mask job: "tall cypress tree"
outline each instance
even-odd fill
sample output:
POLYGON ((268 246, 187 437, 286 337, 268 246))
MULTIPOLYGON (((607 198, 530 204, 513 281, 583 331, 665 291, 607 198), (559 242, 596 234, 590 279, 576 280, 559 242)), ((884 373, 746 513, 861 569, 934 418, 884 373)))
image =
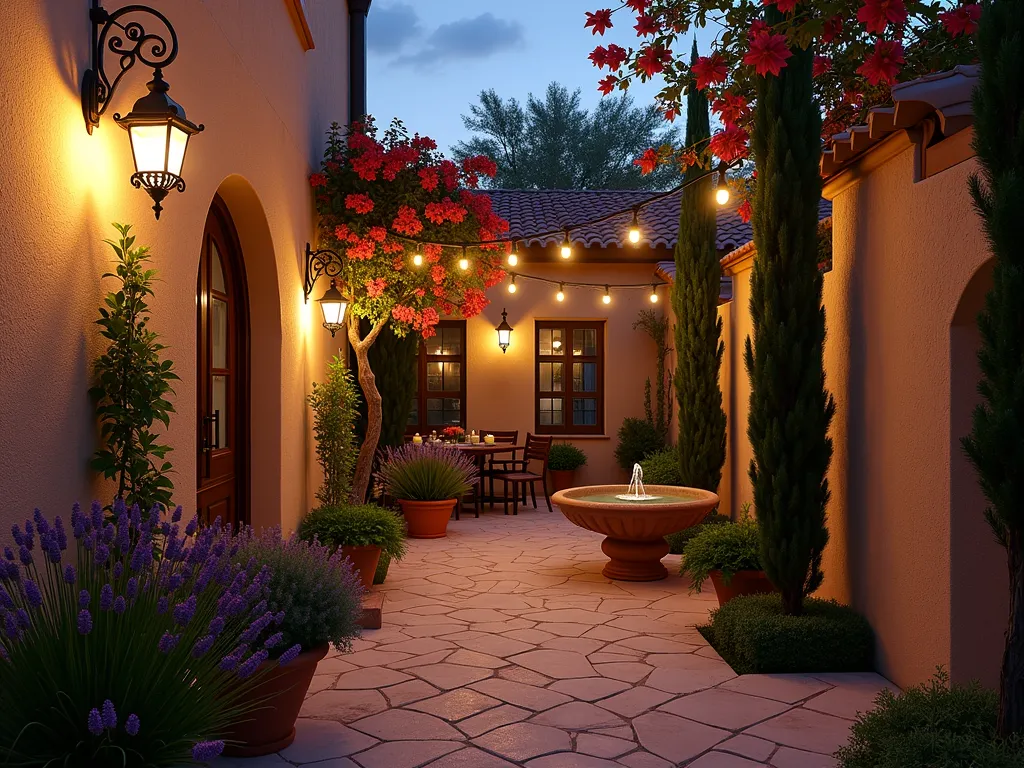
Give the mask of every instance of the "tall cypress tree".
POLYGON ((1024 219, 1020 216, 1024 208, 1024 2, 984 2, 979 25, 978 49, 981 61, 980 82, 974 93, 974 143, 982 173, 971 178, 971 192, 994 257, 993 285, 978 321, 982 344, 978 357, 982 374, 979 390, 983 400, 974 412, 972 433, 962 443, 978 473, 981 486, 989 503, 986 516, 997 538, 1007 550, 1010 590, 1010 610, 1001 672, 1000 701, 997 729, 1001 736, 1024 732, 1024 260, 1024 219))
MULTIPOLYGON (((417 335, 411 333, 399 339, 387 325, 367 354, 382 401, 382 425, 378 448, 401 445, 404 440, 404 435, 418 376, 417 365, 419 344, 417 335)), ((360 412, 357 430, 361 440, 366 431, 367 411, 366 406, 360 398, 360 412)), ((368 322, 362 333, 369 332, 368 322)))
MULTIPOLYGON (((716 212, 713 200, 713 176, 709 175, 685 189, 681 197, 678 239, 674 254, 676 271, 671 297, 675 317, 674 338, 677 362, 674 380, 678 405, 678 451, 683 485, 717 491, 721 478, 726 448, 726 421, 718 377, 725 347, 721 339, 722 322, 717 313, 721 270, 716 248, 716 212)), ((686 146, 691 146, 710 137, 709 107, 706 95, 691 84, 687 92, 686 146)), ((690 166, 686 172, 686 179, 691 180, 705 173, 703 168, 690 166)), ((697 46, 694 40, 691 61, 697 59, 697 46)))
MULTIPOLYGON (((751 279, 752 338, 746 340, 745 359, 752 386, 748 427, 753 456, 749 472, 761 534, 761 556, 766 573, 781 593, 784 614, 801 615, 804 598, 822 584, 821 559, 827 542, 826 507, 830 495, 826 475, 834 448, 827 432, 836 408, 824 382, 823 351, 826 328, 822 297, 822 278, 818 268, 818 204, 822 188, 819 173, 821 116, 812 87, 812 49, 796 49, 778 77, 759 77, 752 143, 758 174, 753 206, 753 231, 756 253, 751 279)), ((768 6, 765 17, 769 25, 783 21, 775 6, 768 6)))

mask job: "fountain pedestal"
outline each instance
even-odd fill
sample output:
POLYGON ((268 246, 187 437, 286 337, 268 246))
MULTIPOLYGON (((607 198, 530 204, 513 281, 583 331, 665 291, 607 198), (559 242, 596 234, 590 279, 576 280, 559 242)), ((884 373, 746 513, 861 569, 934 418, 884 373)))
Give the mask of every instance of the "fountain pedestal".
POLYGON ((661 562, 662 558, 669 553, 670 547, 663 537, 655 541, 634 541, 610 537, 605 538, 601 545, 602 552, 609 557, 609 561, 602 570, 603 575, 610 579, 632 581, 652 581, 666 578, 669 573, 661 562))

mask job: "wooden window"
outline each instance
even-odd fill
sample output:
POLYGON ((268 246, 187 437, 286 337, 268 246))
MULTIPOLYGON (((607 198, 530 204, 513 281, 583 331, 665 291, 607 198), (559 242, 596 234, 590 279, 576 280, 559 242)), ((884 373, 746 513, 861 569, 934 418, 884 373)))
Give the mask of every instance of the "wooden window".
POLYGON ((540 434, 603 434, 604 390, 604 321, 536 321, 536 355, 535 370, 536 432, 540 434))
POLYGON ((464 321, 441 321, 436 328, 436 335, 421 342, 419 348, 417 386, 407 424, 406 434, 428 434, 452 425, 466 427, 465 402, 466 360, 466 325, 464 321))

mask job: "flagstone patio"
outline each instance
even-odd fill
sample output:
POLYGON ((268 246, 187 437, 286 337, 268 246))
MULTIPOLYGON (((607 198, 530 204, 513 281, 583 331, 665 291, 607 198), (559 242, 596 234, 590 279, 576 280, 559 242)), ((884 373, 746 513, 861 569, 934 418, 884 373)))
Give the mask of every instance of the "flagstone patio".
POLYGON ((736 676, 694 628, 716 603, 712 592, 689 596, 686 582, 678 576, 678 557, 665 558, 671 577, 654 583, 611 582, 601 575, 600 536, 572 526, 560 514, 530 509, 515 517, 492 512, 451 522, 447 539, 410 541, 409 556, 393 566, 385 586, 384 628, 365 632, 350 654, 332 654, 320 664, 298 723, 295 743, 279 755, 255 760, 220 760, 215 765, 257 768, 313 764, 319 768, 664 768, 675 765, 696 768, 827 768, 836 764, 830 754, 845 741, 855 712, 866 709, 887 681, 875 674, 736 676))

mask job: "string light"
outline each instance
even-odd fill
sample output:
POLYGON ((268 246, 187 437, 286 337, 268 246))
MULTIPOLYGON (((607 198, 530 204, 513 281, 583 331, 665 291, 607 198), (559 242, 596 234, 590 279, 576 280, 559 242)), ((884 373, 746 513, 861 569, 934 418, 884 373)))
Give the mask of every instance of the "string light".
POLYGON ((635 245, 639 243, 641 238, 641 233, 638 216, 639 208, 633 208, 633 219, 628 234, 628 238, 629 242, 635 245))
POLYGON ((610 288, 607 284, 605 287, 605 293, 602 298, 602 302, 606 305, 609 305, 611 302, 610 288))
POLYGON ((657 290, 657 284, 652 284, 651 289, 650 301, 653 305, 653 303, 657 303, 658 299, 657 290))
POLYGON ((412 261, 413 265, 417 267, 422 266, 423 262, 423 257, 422 252, 423 248, 421 243, 417 243, 416 249, 414 254, 412 257, 412 261))
POLYGON ((513 267, 517 266, 519 260, 517 244, 516 241, 513 241, 511 251, 507 258, 507 262, 508 266, 513 267))
POLYGON ((715 199, 718 205, 722 206, 728 203, 730 198, 730 192, 726 182, 726 170, 724 166, 722 166, 719 175, 719 181, 715 193, 715 199))
POLYGON ((512 294, 516 293, 517 287, 515 282, 516 278, 516 274, 512 274, 511 277, 510 282, 508 286, 508 293, 512 294))
POLYGON ((466 256, 466 248, 467 247, 463 246, 463 255, 458 263, 460 270, 465 271, 469 269, 470 264, 469 260, 466 256))
POLYGON ((560 283, 558 292, 556 294, 556 300, 559 302, 563 302, 565 298, 564 289, 564 284, 560 283))
POLYGON ((569 259, 572 255, 572 247, 569 234, 569 230, 567 227, 564 231, 564 238, 560 250, 561 259, 569 259))

